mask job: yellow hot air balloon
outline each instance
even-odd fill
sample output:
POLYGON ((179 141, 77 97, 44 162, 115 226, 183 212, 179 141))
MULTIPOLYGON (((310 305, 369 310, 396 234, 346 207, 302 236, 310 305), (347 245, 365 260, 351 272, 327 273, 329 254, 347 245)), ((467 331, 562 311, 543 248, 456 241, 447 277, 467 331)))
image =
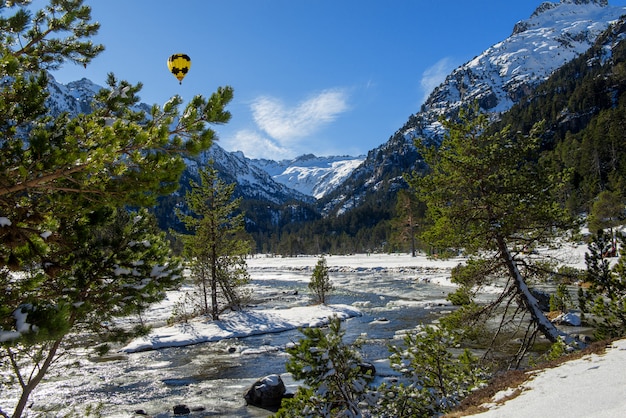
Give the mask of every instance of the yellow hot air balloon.
POLYGON ((189 56, 185 54, 180 53, 174 54, 169 57, 167 63, 169 71, 178 79, 180 84, 182 84, 182 81, 188 72, 191 66, 191 61, 189 56))

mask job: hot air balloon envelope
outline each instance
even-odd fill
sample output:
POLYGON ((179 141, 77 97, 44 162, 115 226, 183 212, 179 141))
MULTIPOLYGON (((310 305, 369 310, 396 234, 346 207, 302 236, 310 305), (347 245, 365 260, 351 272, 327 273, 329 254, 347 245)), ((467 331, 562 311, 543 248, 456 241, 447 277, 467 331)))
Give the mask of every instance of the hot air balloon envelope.
POLYGON ((169 57, 167 63, 169 71, 178 79, 180 84, 182 84, 182 81, 188 72, 191 66, 191 61, 189 56, 185 54, 180 53, 174 54, 169 57))

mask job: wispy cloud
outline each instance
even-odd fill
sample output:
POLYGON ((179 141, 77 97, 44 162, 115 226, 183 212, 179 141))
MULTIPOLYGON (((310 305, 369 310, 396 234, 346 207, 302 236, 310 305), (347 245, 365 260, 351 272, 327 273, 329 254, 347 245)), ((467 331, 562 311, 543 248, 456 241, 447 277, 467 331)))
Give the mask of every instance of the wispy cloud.
POLYGON ((220 143, 225 149, 242 151, 246 157, 253 158, 265 158, 275 160, 294 158, 293 150, 283 146, 278 142, 267 137, 255 130, 239 130, 233 136, 225 139, 220 139, 220 143))
POLYGON ((339 89, 332 89, 323 91, 310 98, 299 103, 293 107, 289 107, 281 100, 273 97, 263 96, 256 99, 251 106, 254 121, 261 130, 284 146, 309 136, 316 132, 323 126, 333 121, 342 113, 348 110, 347 91, 339 89))
POLYGON ((439 86, 452 71, 456 67, 451 58, 447 57, 440 60, 423 72, 420 83, 423 94, 421 101, 423 103, 437 86, 439 86))

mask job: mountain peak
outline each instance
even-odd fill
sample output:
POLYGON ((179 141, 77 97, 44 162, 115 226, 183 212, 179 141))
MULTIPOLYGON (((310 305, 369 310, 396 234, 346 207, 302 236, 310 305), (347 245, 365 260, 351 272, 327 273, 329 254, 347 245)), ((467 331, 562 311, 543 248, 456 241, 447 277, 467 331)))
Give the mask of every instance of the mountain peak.
POLYGON ((547 11, 558 7, 561 5, 592 5, 602 7, 608 7, 608 0, 562 0, 558 3, 552 2, 545 2, 540 5, 534 12, 531 16, 531 18, 539 15, 547 11))
POLYGON ((260 159, 249 160, 251 164, 270 174, 275 181, 309 196, 320 199, 340 185, 363 161, 365 157, 340 156, 318 157, 312 154, 304 154, 292 160, 275 161, 260 159))
MULTIPOLYGON (((512 35, 517 35, 527 30, 531 27, 540 25, 543 23, 534 19, 540 17, 543 15, 547 15, 549 11, 555 10, 558 14, 558 9, 562 7, 571 5, 576 6, 590 6, 603 8, 609 6, 608 0, 562 0, 559 2, 545 2, 538 6, 536 10, 532 14, 528 20, 522 20, 515 24, 512 35)), ((584 8, 579 8, 581 14, 585 12, 584 8)))
POLYGON ((369 153, 362 165, 355 169, 342 187, 325 197, 328 211, 350 209, 369 193, 383 193, 394 188, 404 187, 400 167, 415 167, 421 162, 412 141, 416 139, 432 144, 438 143, 443 137, 441 118, 454 118, 460 109, 472 103, 478 103, 481 109, 495 118, 531 93, 538 84, 549 77, 556 69, 589 49, 600 35, 626 12, 626 7, 610 6, 607 0, 562 0, 542 3, 529 18, 516 24, 512 35, 497 43, 451 72, 442 83, 433 90, 418 112, 410 116, 407 122, 384 144, 369 153))

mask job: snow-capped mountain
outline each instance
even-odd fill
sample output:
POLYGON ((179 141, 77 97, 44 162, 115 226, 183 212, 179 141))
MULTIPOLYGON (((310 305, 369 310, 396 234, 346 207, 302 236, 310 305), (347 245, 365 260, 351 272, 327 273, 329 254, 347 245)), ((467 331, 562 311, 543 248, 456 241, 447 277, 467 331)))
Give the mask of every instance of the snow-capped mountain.
MULTIPOLYGON (((301 156, 293 160, 286 160, 277 162, 269 160, 252 160, 247 158, 240 152, 229 153, 215 143, 210 150, 196 158, 186 160, 191 175, 197 172, 198 167, 213 159, 221 176, 228 182, 237 182, 237 194, 247 198, 266 200, 276 204, 282 204, 293 199, 310 203, 316 198, 321 198, 336 187, 364 160, 365 156, 357 157, 344 156, 340 157, 317 157, 310 155, 301 156)), ((47 100, 47 105, 53 115, 67 112, 73 117, 81 113, 91 112, 91 103, 94 96, 102 87, 85 78, 64 85, 56 81, 50 74, 48 88, 50 95, 47 100)), ((147 105, 141 104, 145 111, 150 110, 147 105)))
MULTIPOLYGON (((426 138, 436 141, 440 139, 441 127, 438 121, 440 116, 453 117, 460 107, 477 101, 483 110, 493 113, 494 117, 510 108, 528 94, 555 70, 588 49, 608 26, 626 12, 626 8, 609 6, 607 0, 563 0, 541 4, 530 17, 515 24, 510 37, 494 45, 454 71, 431 94, 418 112, 410 116, 407 122, 384 143, 363 157, 315 157, 307 154, 291 161, 250 160, 241 154, 226 152, 216 144, 207 154, 189 163, 190 170, 212 158, 225 178, 238 183, 240 195, 281 204, 291 200, 311 202, 313 197, 319 200, 327 213, 344 211, 359 205, 365 196, 372 193, 393 193, 404 184, 402 174, 414 168, 419 156, 411 142, 415 138, 426 138)), ((73 115, 89 111, 90 100, 101 87, 86 79, 63 85, 51 79, 49 105, 54 112, 67 111, 73 115)))
POLYGON ((87 113, 91 112, 91 103, 96 93, 104 87, 102 87, 85 78, 80 80, 71 82, 66 85, 57 82, 51 74, 48 74, 49 81, 48 86, 49 96, 45 102, 51 114, 57 115, 63 112, 68 112, 71 117, 74 117, 81 113, 87 113))
POLYGON ((528 19, 520 21, 515 25, 511 36, 489 48, 475 58, 454 70, 431 94, 415 117, 418 126, 409 126, 404 133, 412 137, 422 136, 431 137, 440 135, 441 127, 437 120, 440 116, 453 114, 461 107, 477 100, 483 110, 494 113, 504 112, 509 109, 555 70, 590 48, 601 33, 613 22, 626 12, 626 8, 609 6, 607 0, 562 0, 558 2, 543 2, 528 19))
POLYGON ((237 183, 236 190, 237 195, 252 199, 267 201, 278 205, 294 200, 311 203, 315 200, 310 196, 289 187, 277 181, 263 169, 253 164, 240 152, 227 152, 215 142, 209 150, 202 153, 196 158, 187 160, 187 171, 193 176, 197 174, 198 169, 212 161, 220 176, 227 183, 237 183))
POLYGON ((437 142, 441 139, 442 131, 439 117, 453 117, 462 106, 466 106, 477 101, 482 110, 491 113, 494 117, 512 107, 561 66, 589 49, 601 33, 626 12, 626 8, 609 6, 607 0, 562 0, 558 2, 543 2, 530 17, 515 24, 511 36, 489 48, 455 70, 433 91, 417 113, 410 116, 407 122, 385 143, 368 153, 366 160, 347 178, 345 183, 323 199, 324 211, 339 213, 359 205, 366 195, 382 190, 392 192, 403 184, 402 174, 419 164, 418 156, 412 142, 415 137, 437 142))
POLYGON ((320 199, 340 185, 364 160, 365 156, 354 157, 346 156, 317 157, 311 154, 307 154, 294 159, 277 161, 262 159, 250 159, 252 165, 262 169, 271 175, 274 180, 306 195, 320 199))

